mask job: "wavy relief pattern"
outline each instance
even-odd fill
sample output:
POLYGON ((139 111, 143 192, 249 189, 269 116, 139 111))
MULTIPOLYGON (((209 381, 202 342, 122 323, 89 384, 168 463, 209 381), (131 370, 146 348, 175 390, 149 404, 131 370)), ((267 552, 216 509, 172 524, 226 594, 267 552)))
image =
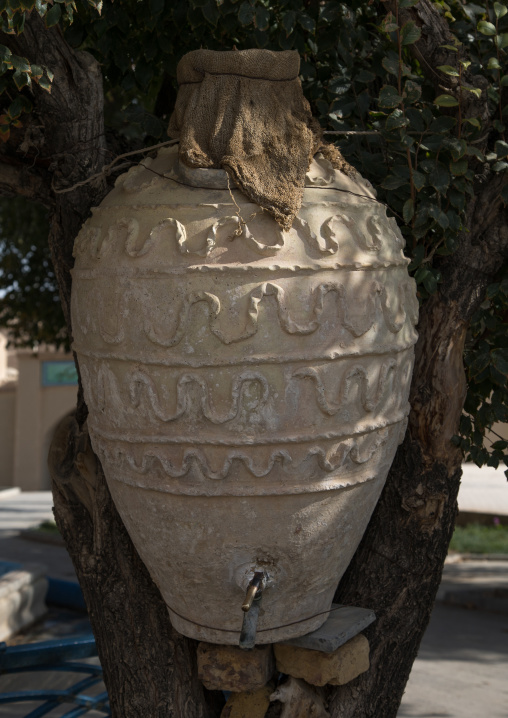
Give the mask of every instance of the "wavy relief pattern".
POLYGON ((264 478, 278 465, 286 471, 296 471, 312 458, 323 472, 329 473, 342 467, 349 458, 354 464, 366 464, 389 440, 389 430, 383 429, 377 433, 376 439, 372 441, 371 435, 348 439, 333 445, 327 450, 315 445, 308 449, 300 461, 292 457, 289 449, 274 449, 267 458, 259 459, 259 451, 248 452, 244 449, 228 450, 220 469, 214 471, 204 450, 195 448, 185 450, 179 462, 172 461, 160 448, 154 447, 144 451, 141 460, 137 460, 133 450, 99 440, 101 451, 108 461, 121 465, 123 461, 136 474, 147 475, 159 470, 171 478, 183 478, 194 468, 198 469, 207 480, 222 480, 228 477, 237 461, 241 463, 254 478, 264 478))
MULTIPOLYGON (((220 218, 212 224, 202 247, 190 249, 185 226, 177 219, 169 217, 158 223, 144 240, 138 242, 139 226, 137 220, 125 217, 109 227, 104 237, 101 228, 88 227, 80 232, 74 245, 74 256, 89 254, 93 259, 101 260, 117 242, 123 242, 125 251, 132 259, 144 256, 160 243, 171 239, 175 239, 181 255, 195 255, 206 258, 218 242, 218 233, 221 228, 231 224, 231 239, 241 237, 245 245, 261 256, 275 256, 285 247, 289 233, 283 231, 274 223, 274 229, 278 239, 275 244, 267 244, 256 238, 246 223, 242 222, 236 214, 220 218)), ((323 254, 334 254, 338 251, 340 240, 340 229, 346 227, 358 247, 369 252, 377 252, 381 251, 383 236, 382 232, 383 220, 378 214, 369 216, 366 223, 367 233, 360 232, 357 220, 347 214, 342 213, 331 217, 322 224, 318 235, 314 232, 307 221, 300 217, 296 217, 293 222, 293 230, 311 247, 323 254)), ((391 232, 395 233, 399 245, 401 236, 397 225, 389 222, 391 232)))
POLYGON ((381 365, 376 386, 374 381, 370 382, 368 373, 364 367, 360 365, 353 367, 342 376, 338 391, 338 400, 334 400, 327 396, 326 389, 318 370, 311 367, 300 369, 293 373, 293 377, 297 378, 310 379, 315 387, 317 404, 323 413, 329 416, 333 416, 338 413, 348 399, 353 386, 357 384, 359 391, 359 398, 365 411, 372 412, 378 405, 391 379, 392 391, 396 372, 397 363, 393 358, 381 365))
POLYGON ((337 232, 340 227, 346 227, 355 242, 359 248, 365 251, 374 252, 378 253, 382 247, 383 234, 381 230, 382 220, 380 216, 376 215, 369 216, 366 223, 368 234, 365 234, 359 231, 358 222, 353 218, 345 213, 341 213, 332 217, 325 222, 322 228, 322 233, 329 238, 330 242, 334 242, 338 249, 339 243, 337 232), (334 228, 338 224, 338 229, 334 228))
MULTIPOLYGON (((396 334, 402 329, 408 316, 413 325, 416 324, 418 308, 414 294, 412 279, 400 284, 398 288, 398 309, 394 312, 389 306, 386 288, 378 282, 373 282, 361 317, 352 318, 345 286, 337 283, 322 283, 312 292, 310 300, 310 319, 302 324, 293 320, 286 305, 286 294, 283 288, 274 283, 263 283, 249 294, 246 324, 237 336, 227 336, 220 327, 221 303, 219 297, 208 292, 192 292, 182 303, 174 332, 169 338, 161 337, 148 318, 144 322, 144 330, 149 339, 155 344, 168 348, 177 345, 186 334, 191 308, 195 303, 204 302, 208 305, 209 325, 210 331, 225 345, 251 338, 258 331, 259 303, 266 297, 274 297, 277 303, 278 317, 282 330, 291 335, 306 335, 314 333, 321 326, 321 318, 324 308, 324 299, 330 292, 336 296, 343 326, 355 337, 361 337, 372 328, 377 320, 377 307, 379 307, 387 327, 391 333, 396 334)), ((353 299, 351 303, 357 307, 358 301, 353 299)))
POLYGON ((228 412, 221 415, 214 407, 211 398, 211 392, 204 379, 193 374, 184 374, 178 380, 176 390, 176 411, 167 411, 162 404, 153 381, 145 372, 136 372, 131 378, 129 389, 130 398, 134 407, 138 408, 143 402, 143 396, 147 397, 150 411, 159 419, 164 422, 176 421, 186 414, 190 413, 192 399, 189 393, 189 386, 194 385, 199 389, 200 395, 199 403, 203 417, 214 424, 223 424, 238 418, 243 408, 247 406, 249 411, 261 410, 265 405, 269 397, 269 387, 266 378, 255 372, 245 372, 236 377, 233 383, 231 395, 231 406, 228 412), (257 398, 247 395, 253 384, 261 389, 261 396, 257 398))

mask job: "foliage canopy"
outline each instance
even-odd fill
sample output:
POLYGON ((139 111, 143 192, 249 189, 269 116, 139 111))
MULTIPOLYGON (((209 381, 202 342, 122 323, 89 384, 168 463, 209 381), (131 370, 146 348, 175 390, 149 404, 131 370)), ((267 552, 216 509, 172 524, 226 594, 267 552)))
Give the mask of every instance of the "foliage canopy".
MULTIPOLYGON (((297 49, 301 56, 301 77, 304 91, 326 132, 334 133, 343 155, 378 188, 378 195, 396 218, 405 238, 421 302, 430 301, 440 285, 442 264, 452 258, 467 227, 468 204, 480 177, 506 172, 508 161, 506 126, 508 119, 508 9, 505 3, 463 3, 456 0, 435 2, 448 23, 450 35, 443 47, 453 60, 430 70, 409 51, 422 32, 413 21, 403 21, 403 12, 418 0, 400 0, 389 13, 382 2, 283 0, 118 0, 104 3, 93 0, 56 0, 52 4, 31 0, 0 0, 4 33, 22 32, 26 12, 40 12, 48 27, 59 24, 70 46, 91 52, 103 67, 107 130, 128 149, 166 140, 165 129, 177 94, 176 65, 183 54, 198 47, 226 50, 257 47, 275 50, 297 49), (474 100, 486 96, 486 112, 479 116, 474 100)), ((29 344, 42 341, 63 342, 63 319, 56 306, 57 292, 45 243, 45 228, 40 209, 32 206, 20 212, 18 205, 4 199, 0 206, 0 289, 5 293, 0 311, 0 324, 10 328, 15 342, 29 344)), ((469 389, 457 443, 474 462, 497 466, 501 460, 508 464, 508 444, 500 438, 487 451, 482 444, 485 431, 495 422, 508 422, 508 280, 505 267, 500 267, 498 280, 490 286, 470 329, 465 357, 469 389)), ((0 45, 0 139, 5 140, 24 123, 32 108, 32 83, 50 92, 53 79, 51 68, 32 65, 0 45)), ((501 200, 508 204, 508 185, 503 182, 501 200)))

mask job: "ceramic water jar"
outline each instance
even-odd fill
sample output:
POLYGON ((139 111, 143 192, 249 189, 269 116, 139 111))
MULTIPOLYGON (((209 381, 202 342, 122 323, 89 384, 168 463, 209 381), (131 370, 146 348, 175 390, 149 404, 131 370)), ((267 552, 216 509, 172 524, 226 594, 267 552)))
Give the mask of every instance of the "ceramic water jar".
POLYGON ((417 312, 415 282, 408 276, 402 236, 367 182, 347 178, 318 156, 309 169, 301 210, 289 232, 283 232, 271 216, 236 190, 230 192, 225 171, 187 169, 178 164, 177 149, 172 147, 127 172, 88 220, 76 240, 72 296, 74 340, 87 404, 92 444, 103 465, 112 496, 137 549, 166 601, 174 628, 189 637, 217 643, 237 644, 242 623, 241 604, 253 572, 263 571, 267 579, 255 642, 272 643, 307 633, 325 622, 337 584, 363 535, 406 425, 417 312))

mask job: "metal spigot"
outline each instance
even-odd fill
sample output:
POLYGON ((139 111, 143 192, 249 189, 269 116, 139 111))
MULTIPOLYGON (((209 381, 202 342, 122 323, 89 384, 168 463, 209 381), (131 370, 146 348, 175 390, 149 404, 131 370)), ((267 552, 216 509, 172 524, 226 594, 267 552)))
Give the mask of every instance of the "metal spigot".
POLYGON ((255 572, 248 586, 242 608, 244 615, 239 644, 240 648, 247 650, 254 648, 256 635, 257 625, 265 580, 265 576, 264 572, 255 572))
POLYGON ((242 610, 247 613, 250 610, 257 593, 262 591, 264 580, 264 572, 255 572, 253 577, 250 582, 248 586, 244 602, 242 605, 242 610))

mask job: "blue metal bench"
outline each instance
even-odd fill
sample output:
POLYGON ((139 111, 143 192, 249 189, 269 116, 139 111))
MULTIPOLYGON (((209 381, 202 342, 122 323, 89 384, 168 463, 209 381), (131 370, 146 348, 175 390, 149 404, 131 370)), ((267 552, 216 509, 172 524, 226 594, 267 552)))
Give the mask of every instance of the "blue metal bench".
POLYGON ((26 714, 24 718, 39 718, 46 715, 63 704, 72 704, 72 709, 64 714, 59 714, 60 718, 77 718, 94 710, 104 716, 110 716, 108 697, 105 691, 91 697, 82 692, 102 682, 103 673, 100 666, 79 662, 83 659, 96 656, 97 651, 93 634, 87 635, 8 647, 4 643, 0 643, 0 675, 39 672, 43 671, 77 673, 87 676, 63 690, 25 690, 0 693, 0 710, 2 705, 38 701, 40 705, 26 714))

